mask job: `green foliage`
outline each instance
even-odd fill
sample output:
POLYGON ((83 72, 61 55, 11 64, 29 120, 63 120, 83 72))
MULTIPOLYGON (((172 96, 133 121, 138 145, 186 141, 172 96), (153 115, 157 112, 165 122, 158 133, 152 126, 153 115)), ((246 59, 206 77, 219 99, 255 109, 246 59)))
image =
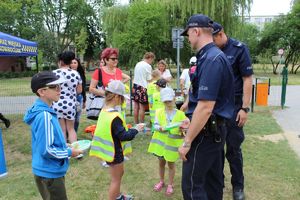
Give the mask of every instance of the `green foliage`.
MULTIPOLYGON (((258 47, 259 53, 264 53, 267 51, 271 51, 273 55, 276 55, 279 48, 283 48, 285 51, 285 65, 290 67, 290 73, 296 73, 300 66, 300 26, 299 28, 300 20, 300 2, 294 4, 292 11, 285 16, 281 16, 276 20, 271 23, 266 25, 262 33, 262 37, 258 47)), ((276 70, 273 72, 276 73, 276 70)))
POLYGON ((133 66, 138 60, 142 58, 143 54, 147 51, 160 52, 159 46, 167 41, 164 31, 167 28, 165 9, 158 4, 154 3, 137 2, 137 3, 131 5, 128 9, 128 17, 124 26, 124 32, 120 30, 115 30, 110 37, 113 38, 112 42, 112 46, 120 48, 120 55, 128 62, 130 66, 133 66))
MULTIPOLYGON (((141 59, 141 55, 146 51, 153 51, 158 58, 170 58, 174 63, 176 60, 176 49, 173 48, 171 37, 171 29, 174 27, 184 27, 189 17, 196 13, 202 13, 208 15, 213 19, 219 22, 232 33, 237 30, 231 28, 235 25, 233 23, 241 13, 239 11, 243 13, 248 10, 251 0, 246 0, 236 1, 232 0, 228 1, 222 0, 174 0, 134 0, 127 6, 111 7, 105 11, 103 25, 106 34, 107 44, 116 47, 120 49, 120 57, 121 64, 129 64, 131 67, 137 60, 141 59)), ((181 59, 185 65, 188 61, 192 53, 186 39, 185 44, 183 49, 181 49, 181 59)))
POLYGON ((1 72, 0 75, 0 79, 15 78, 30 77, 31 77, 37 72, 35 71, 25 71, 23 72, 1 72))
POLYGON ((87 45, 86 41, 88 37, 86 30, 83 28, 82 27, 79 34, 75 36, 75 42, 77 49, 78 53, 81 55, 83 55, 87 47, 87 45))
MULTIPOLYGON (((259 31, 256 25, 255 25, 248 23, 236 22, 238 23, 237 26, 239 28, 232 36, 237 39, 241 41, 247 45, 249 49, 251 57, 253 63, 256 63, 258 54, 257 48, 259 41, 259 31)), ((224 31, 227 33, 227 30, 224 31)))
POLYGON ((40 0, 18 0, 14 1, 8 0, 0 0, 0 30, 4 32, 30 40, 35 39, 36 34, 38 34, 40 29, 43 25, 42 14, 40 7, 40 0))

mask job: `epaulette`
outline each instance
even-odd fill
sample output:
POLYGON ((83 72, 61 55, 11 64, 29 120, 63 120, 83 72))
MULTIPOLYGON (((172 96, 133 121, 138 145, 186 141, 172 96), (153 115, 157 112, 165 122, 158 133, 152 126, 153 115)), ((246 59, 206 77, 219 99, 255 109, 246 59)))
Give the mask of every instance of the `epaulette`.
POLYGON ((238 41, 236 41, 232 44, 237 47, 242 47, 243 45, 243 43, 238 41))

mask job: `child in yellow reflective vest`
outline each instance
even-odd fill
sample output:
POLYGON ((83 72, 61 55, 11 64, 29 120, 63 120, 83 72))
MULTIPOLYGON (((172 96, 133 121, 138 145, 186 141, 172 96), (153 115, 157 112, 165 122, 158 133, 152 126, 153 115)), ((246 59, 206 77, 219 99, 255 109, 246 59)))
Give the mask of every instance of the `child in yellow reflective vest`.
POLYGON ((169 181, 166 190, 166 195, 171 196, 174 192, 173 186, 174 188, 175 165, 175 161, 179 159, 178 149, 183 141, 183 136, 181 126, 189 124, 189 120, 182 111, 175 108, 175 94, 173 89, 168 87, 161 89, 160 94, 161 102, 163 102, 165 108, 157 109, 155 116, 154 128, 155 130, 153 135, 149 146, 148 151, 158 157, 159 163, 159 172, 160 180, 154 187, 154 191, 160 191, 165 185, 164 177, 165 171, 165 166, 168 162, 169 172, 169 181))
POLYGON ((149 83, 147 87, 147 91, 149 107, 149 112, 150 116, 151 126, 153 125, 155 116, 155 110, 153 108, 153 102, 154 104, 153 98, 153 94, 159 92, 159 90, 157 88, 156 82, 160 79, 161 75, 160 71, 158 69, 154 69, 156 70, 153 70, 151 76, 152 74, 152 82, 149 83))
POLYGON ((164 108, 164 105, 162 101, 161 100, 160 95, 160 91, 161 89, 166 87, 167 83, 165 79, 160 79, 155 82, 154 81, 155 89, 151 96, 149 105, 151 105, 150 111, 151 129, 152 134, 154 131, 154 126, 155 113, 157 109, 164 108))
POLYGON ((144 124, 138 124, 135 128, 129 129, 127 127, 124 119, 122 115, 118 110, 118 107, 120 107, 124 101, 125 87, 121 81, 117 80, 112 80, 108 85, 105 90, 105 104, 100 113, 98 119, 96 128, 92 142, 90 152, 90 156, 95 156, 105 161, 109 166, 111 178, 111 181, 109 189, 109 200, 114 200, 133 199, 132 195, 125 195, 120 193, 121 181, 124 171, 123 160, 124 162, 124 155, 131 152, 131 144, 129 141, 133 140, 136 134, 144 129, 144 124))

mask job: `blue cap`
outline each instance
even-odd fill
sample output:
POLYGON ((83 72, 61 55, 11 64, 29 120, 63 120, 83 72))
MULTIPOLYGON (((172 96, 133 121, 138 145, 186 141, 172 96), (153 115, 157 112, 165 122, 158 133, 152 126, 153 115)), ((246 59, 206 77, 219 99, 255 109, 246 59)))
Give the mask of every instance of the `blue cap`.
POLYGON ((215 22, 213 22, 213 33, 212 34, 214 35, 220 32, 223 28, 219 23, 215 22))
POLYGON ((189 28, 196 27, 212 27, 213 22, 208 16, 201 14, 196 14, 192 16, 191 16, 188 21, 185 29, 180 35, 183 36, 187 36, 187 32, 189 28))

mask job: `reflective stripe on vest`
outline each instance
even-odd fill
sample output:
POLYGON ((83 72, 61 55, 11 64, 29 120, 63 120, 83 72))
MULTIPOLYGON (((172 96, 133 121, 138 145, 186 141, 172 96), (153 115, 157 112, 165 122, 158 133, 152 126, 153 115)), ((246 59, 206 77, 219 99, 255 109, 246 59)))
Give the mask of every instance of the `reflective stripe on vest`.
MULTIPOLYGON (((148 151, 155 154, 159 156, 163 156, 165 160, 171 162, 175 162, 179 157, 178 151, 178 147, 182 144, 183 138, 180 132, 179 128, 174 128, 176 129, 173 129, 169 132, 163 132, 155 131, 149 146, 148 151)), ((163 127, 167 125, 167 122, 165 109, 158 109, 156 112, 156 116, 159 123, 163 127)), ((187 118, 186 117, 185 115, 182 111, 176 110, 176 114, 173 118, 171 123, 174 123, 182 121, 187 118)))
POLYGON ((91 146, 91 150, 99 151, 112 157, 115 155, 113 153, 102 148, 97 146, 91 146))
MULTIPOLYGON (((110 112, 103 109, 100 113, 97 123, 95 133, 93 138, 89 155, 91 156, 95 156, 105 161, 112 162, 114 159, 115 152, 113 138, 112 139, 111 126, 112 122, 117 116, 121 119, 126 130, 127 131, 128 129, 124 120, 120 113, 119 113, 115 111, 110 112)), ((124 156, 125 155, 131 152, 132 152, 131 143, 129 142, 121 142, 124 156)))
POLYGON ((106 145, 114 146, 114 145, 111 141, 105 140, 97 136, 95 136, 94 135, 93 140, 98 141, 106 145))
POLYGON ((165 144, 165 143, 161 141, 156 139, 152 139, 151 142, 151 143, 155 143, 162 146, 166 149, 170 150, 171 151, 177 152, 178 150, 178 148, 176 147, 169 146, 165 144))

